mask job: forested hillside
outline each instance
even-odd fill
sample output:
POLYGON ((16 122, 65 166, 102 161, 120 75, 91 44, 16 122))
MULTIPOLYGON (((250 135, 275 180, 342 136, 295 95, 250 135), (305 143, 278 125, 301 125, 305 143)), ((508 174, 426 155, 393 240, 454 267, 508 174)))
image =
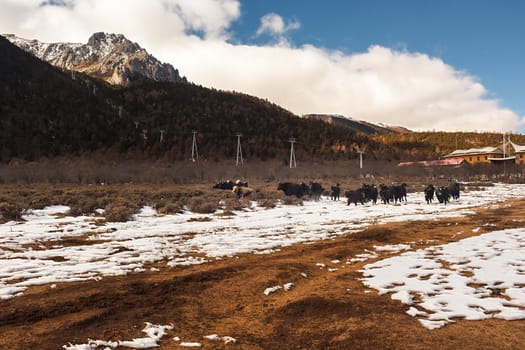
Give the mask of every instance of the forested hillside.
MULTIPOLYGON (((501 140, 501 135, 485 133, 395 133, 371 136, 340 125, 330 124, 314 118, 301 118, 266 100, 240 93, 220 91, 186 83, 160 83, 145 79, 128 88, 115 87, 81 74, 62 71, 28 54, 0 36, 0 161, 7 162, 13 159, 33 160, 58 156, 81 156, 93 154, 119 159, 183 160, 191 157, 193 131, 195 131, 199 159, 212 161, 236 157, 237 134, 241 134, 242 151, 245 158, 257 159, 288 158, 291 138, 298 140, 294 147, 298 158, 316 160, 357 159, 359 149, 366 149, 366 158, 392 161, 434 159, 459 148, 494 146, 501 140)), ((525 137, 519 135, 512 138, 517 143, 525 144, 525 137)))
POLYGON ((286 155, 289 149, 289 137, 297 138, 296 150, 305 157, 339 158, 356 157, 356 148, 367 144, 370 153, 379 156, 382 148, 379 143, 362 134, 329 125, 320 121, 302 119, 274 104, 258 98, 239 93, 219 91, 185 83, 158 83, 147 80, 130 88, 116 88, 77 73, 63 72, 31 56, 0 37, 0 96, 2 103, 0 107, 0 154, 2 162, 17 158, 30 160, 61 155, 77 156, 96 151, 123 157, 182 159, 190 158, 193 132, 197 131, 197 145, 201 159, 219 159, 232 156, 236 149, 236 134, 241 133, 244 156, 264 159, 286 155))
POLYGON ((380 152, 380 144, 370 139, 367 135, 329 125, 319 120, 306 120, 298 117, 276 105, 264 100, 238 93, 222 92, 188 84, 158 83, 146 83, 117 93, 115 100, 121 101, 123 107, 123 117, 126 121, 126 128, 122 132, 127 142, 121 145, 126 149, 140 149, 155 157, 166 153, 173 158, 189 157, 191 153, 192 131, 196 131, 199 154, 208 159, 231 158, 236 153, 237 134, 241 134, 241 143, 245 156, 263 159, 272 158, 288 154, 290 146, 289 138, 297 138, 296 150, 304 156, 329 158, 348 157, 355 157, 358 146, 368 144, 372 152, 380 152), (141 134, 146 129, 147 141, 141 134), (163 142, 159 141, 163 129, 163 142))
POLYGON ((88 152, 110 145, 121 125, 119 120, 111 117, 113 112, 103 96, 110 88, 79 75, 73 80, 70 74, 61 71, 35 58, 19 49, 0 36, 0 155, 3 161, 13 158, 36 159, 42 156, 50 156, 67 153, 88 152))

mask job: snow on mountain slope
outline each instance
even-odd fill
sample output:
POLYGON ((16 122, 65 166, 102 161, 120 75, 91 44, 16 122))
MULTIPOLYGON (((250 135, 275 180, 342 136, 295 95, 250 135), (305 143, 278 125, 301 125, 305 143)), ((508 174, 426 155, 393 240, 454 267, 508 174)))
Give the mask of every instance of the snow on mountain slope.
POLYGON ((162 63, 137 44, 129 40, 121 34, 111 34, 99 32, 92 35, 86 44, 76 43, 44 43, 37 40, 30 40, 17 37, 11 34, 3 35, 11 42, 24 50, 45 61, 60 68, 82 72, 94 77, 104 80, 111 84, 128 86, 141 77, 145 77, 156 81, 179 82, 186 82, 186 78, 179 75, 178 70, 168 63, 162 63))

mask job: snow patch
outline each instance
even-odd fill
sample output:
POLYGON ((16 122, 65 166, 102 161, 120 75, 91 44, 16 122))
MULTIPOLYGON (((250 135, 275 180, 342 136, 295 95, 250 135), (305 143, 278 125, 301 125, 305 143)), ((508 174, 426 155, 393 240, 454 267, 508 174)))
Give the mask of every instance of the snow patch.
POLYGON ((364 285, 377 290, 381 294, 391 293, 391 298, 410 306, 407 313, 419 319, 422 325, 430 329, 439 328, 451 322, 456 318, 463 318, 467 320, 481 320, 491 318, 499 318, 508 320, 525 319, 525 292, 522 287, 525 283, 525 258, 522 251, 525 246, 525 228, 519 228, 493 232, 464 239, 460 241, 410 252, 366 265, 362 271, 364 285), (419 296, 415 300, 412 295, 419 296))
POLYGON ((172 325, 156 325, 146 322, 146 326, 142 331, 148 335, 148 337, 134 339, 130 341, 120 341, 116 342, 97 340, 89 340, 89 342, 85 344, 75 344, 63 345, 64 350, 94 350, 99 347, 114 348, 121 346, 136 349, 147 349, 160 346, 158 345, 159 340, 166 335, 166 330, 174 329, 172 325))

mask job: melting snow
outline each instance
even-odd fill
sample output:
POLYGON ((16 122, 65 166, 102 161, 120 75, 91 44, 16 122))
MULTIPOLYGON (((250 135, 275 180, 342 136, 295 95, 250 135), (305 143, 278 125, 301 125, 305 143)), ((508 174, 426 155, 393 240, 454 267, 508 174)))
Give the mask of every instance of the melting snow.
POLYGON ((420 319, 421 324, 430 329, 438 328, 456 319, 481 320, 494 317, 509 320, 525 318, 525 256, 523 252, 525 245, 525 229, 513 229, 494 232, 475 237, 467 238, 457 242, 404 253, 397 256, 366 265, 362 271, 364 276, 363 283, 367 286, 378 290, 380 294, 389 293, 392 298, 410 306, 407 313, 420 319))
MULTIPOLYGON (((104 276, 123 275, 133 271, 143 271, 146 264, 163 262, 169 267, 204 263, 212 260, 249 252, 261 252, 268 253, 282 246, 331 238, 341 234, 353 232, 368 224, 396 220, 428 219, 463 215, 476 206, 501 201, 509 197, 522 195, 525 186, 499 184, 486 190, 464 193, 459 201, 454 201, 447 205, 427 205, 421 193, 409 194, 407 205, 382 205, 348 206, 340 201, 322 200, 318 202, 306 201, 303 206, 279 206, 273 209, 266 209, 255 206, 228 217, 187 212, 183 214, 160 216, 150 207, 146 207, 130 221, 125 223, 109 223, 104 226, 97 226, 93 217, 72 217, 64 216, 68 209, 64 206, 55 206, 29 212, 24 218, 26 222, 10 222, 0 226, 0 299, 10 298, 22 292, 29 286, 100 278, 104 276), (87 236, 86 242, 75 245, 61 246, 61 239, 87 236)), ((350 262, 362 261, 374 257, 372 253, 354 257, 350 262)))
POLYGON ((376 251, 383 252, 399 252, 404 250, 408 250, 412 247, 410 245, 406 244, 397 244, 395 245, 390 245, 378 246, 374 246, 374 248, 376 251))
MULTIPOLYGON (((498 184, 483 191, 463 192, 461 199, 445 205, 435 204, 427 205, 421 193, 409 194, 407 203, 399 205, 368 204, 363 206, 347 206, 341 201, 322 200, 318 202, 307 201, 301 206, 278 206, 272 209, 265 209, 255 205, 232 216, 210 215, 187 212, 182 214, 161 216, 147 206, 129 222, 97 226, 92 217, 66 217, 67 207, 57 206, 31 211, 24 216, 25 222, 10 222, 0 225, 0 299, 14 298, 30 286, 72 281, 97 280, 106 276, 123 275, 133 271, 145 271, 149 264, 158 262, 157 268, 203 263, 243 253, 269 253, 285 246, 331 238, 356 231, 367 225, 402 220, 425 220, 462 216, 472 212, 473 207, 484 205, 494 206, 510 197, 521 197, 525 195, 525 185, 498 184), (79 237, 75 244, 62 245, 62 240, 79 237)), ((508 319, 525 318, 523 291, 525 269, 522 254, 517 253, 524 248, 522 229, 495 232, 453 244, 413 251, 368 265, 363 270, 365 284, 411 306, 409 312, 419 318, 424 326, 431 328, 439 327, 457 318, 476 319, 495 317, 508 319)), ((346 265, 377 258, 380 251, 397 252, 410 249, 409 244, 379 247, 347 259, 346 265)))
POLYGON ((201 343, 197 342, 181 342, 180 345, 182 347, 196 348, 200 348, 202 345, 201 343))
POLYGON ((212 334, 210 335, 204 336, 204 339, 211 341, 222 341, 226 344, 231 343, 235 343, 236 341, 236 339, 232 337, 228 336, 226 336, 220 337, 220 336, 216 334, 212 334))
POLYGON ((91 340, 86 344, 79 344, 75 345, 71 344, 62 346, 65 350, 94 350, 100 347, 104 347, 106 349, 110 348, 125 347, 136 349, 148 349, 159 346, 160 339, 166 335, 166 330, 170 330, 174 327, 170 325, 154 325, 150 323, 147 323, 143 331, 149 337, 139 338, 129 341, 113 341, 91 340))
POLYGON ((281 287, 283 286, 278 285, 277 286, 269 287, 264 290, 264 294, 268 296, 269 294, 274 293, 283 288, 281 287))

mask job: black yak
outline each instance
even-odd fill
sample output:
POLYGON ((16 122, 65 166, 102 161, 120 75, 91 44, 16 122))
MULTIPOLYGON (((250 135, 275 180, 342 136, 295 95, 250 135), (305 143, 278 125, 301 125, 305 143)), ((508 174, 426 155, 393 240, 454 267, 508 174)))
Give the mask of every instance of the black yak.
POLYGON ((426 202, 429 204, 432 202, 434 195, 435 191, 435 187, 431 184, 430 184, 425 188, 424 193, 426 202))

